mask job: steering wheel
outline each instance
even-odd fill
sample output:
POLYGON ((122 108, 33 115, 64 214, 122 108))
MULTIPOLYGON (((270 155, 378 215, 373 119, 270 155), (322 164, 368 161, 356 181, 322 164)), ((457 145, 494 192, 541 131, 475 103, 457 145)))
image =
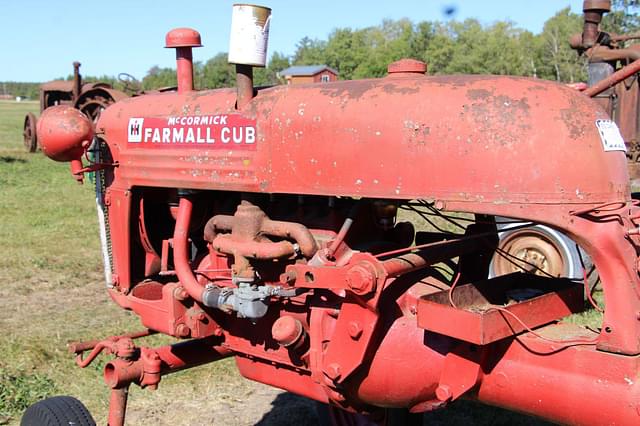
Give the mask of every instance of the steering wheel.
POLYGON ((139 91, 140 86, 140 82, 135 77, 130 74, 122 72, 124 73, 119 73, 117 77, 119 81, 123 84, 124 91, 128 91, 135 92, 139 91))

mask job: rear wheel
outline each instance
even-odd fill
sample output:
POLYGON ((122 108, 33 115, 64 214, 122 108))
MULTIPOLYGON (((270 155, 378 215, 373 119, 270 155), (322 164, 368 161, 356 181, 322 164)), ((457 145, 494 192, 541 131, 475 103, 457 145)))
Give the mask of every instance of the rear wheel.
POLYGON ((35 115, 32 113, 28 113, 25 117, 23 129, 23 141, 24 145, 28 152, 35 152, 37 149, 36 120, 37 122, 35 115))
POLYGON ((587 274, 588 287, 584 291, 592 291, 599 280, 598 275, 589 256, 572 240, 563 233, 544 225, 537 224, 526 228, 513 229, 522 223, 506 223, 513 219, 501 217, 495 217, 498 223, 499 241, 498 249, 493 256, 489 269, 489 278, 500 276, 515 272, 525 272, 543 276, 563 277, 578 281, 583 281, 585 270, 587 274))
POLYGON ((79 426, 95 426, 96 424, 86 407, 78 399, 68 396, 56 396, 39 401, 28 407, 23 416, 21 422, 21 426, 66 426, 70 425, 79 426))

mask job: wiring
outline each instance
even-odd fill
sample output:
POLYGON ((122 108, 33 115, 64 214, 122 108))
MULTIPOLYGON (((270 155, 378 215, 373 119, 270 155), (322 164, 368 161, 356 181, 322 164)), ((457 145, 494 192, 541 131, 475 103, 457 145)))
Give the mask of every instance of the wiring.
MULTIPOLYGON (((576 339, 560 340, 548 338, 534 331, 527 325, 514 313, 503 307, 492 305, 483 312, 486 313, 492 311, 497 311, 510 316, 523 327, 526 331, 542 340, 552 343, 565 345, 565 347, 576 345, 595 345, 599 338, 591 339, 576 339)), ((448 291, 448 297, 449 303, 454 309, 459 309, 453 301, 453 292, 459 282, 461 274, 460 271, 458 271, 448 291)))
MULTIPOLYGON (((557 278, 538 266, 523 259, 517 257, 496 246, 495 252, 509 262, 518 268, 523 269, 522 264, 529 266, 550 278, 557 278)), ((595 271, 595 266, 587 273, 585 264, 579 247, 576 243, 576 248, 583 271, 583 284, 585 288, 585 293, 590 304, 600 313, 604 313, 603 309, 597 305, 592 294, 593 290, 588 283, 588 277, 595 271)), ((464 228, 461 224, 457 223, 456 220, 470 221, 475 222, 471 219, 463 218, 458 218, 451 216, 444 215, 429 203, 423 200, 418 200, 419 204, 429 209, 430 213, 417 211, 417 209, 412 209, 419 214, 438 216, 459 227, 464 228)), ((529 226, 535 226, 530 222, 517 222, 506 222, 509 223, 523 223, 529 226)), ((609 207, 612 203, 597 207, 601 209, 605 207, 609 207)), ((518 229, 521 227, 512 227, 507 230, 513 230, 518 229)), ((524 270, 525 273, 536 273, 530 270, 524 270)), ((580 282, 577 279, 572 281, 580 282)))

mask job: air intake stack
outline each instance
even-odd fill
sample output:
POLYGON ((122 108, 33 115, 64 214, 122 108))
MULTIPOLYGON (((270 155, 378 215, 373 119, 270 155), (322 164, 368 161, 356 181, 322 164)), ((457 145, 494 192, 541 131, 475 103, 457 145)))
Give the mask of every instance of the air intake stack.
POLYGON ((266 63, 266 58, 271 12, 270 8, 255 5, 241 4, 235 4, 233 8, 228 61, 236 65, 237 91, 237 109, 241 109, 254 97, 253 80, 253 66, 264 67, 266 63))

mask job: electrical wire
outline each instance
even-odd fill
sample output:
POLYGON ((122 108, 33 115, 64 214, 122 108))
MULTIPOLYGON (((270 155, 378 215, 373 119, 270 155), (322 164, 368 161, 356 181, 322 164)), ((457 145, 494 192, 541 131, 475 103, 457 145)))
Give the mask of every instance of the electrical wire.
MULTIPOLYGON (((548 338, 534 331, 527 325, 514 313, 503 307, 492 305, 483 312, 487 313, 494 310, 509 315, 521 325, 526 331, 540 339, 552 343, 565 345, 565 347, 577 345, 594 345, 598 342, 598 338, 592 339, 576 339, 560 340, 548 338)), ((459 270, 448 291, 448 297, 449 303, 454 309, 459 309, 453 300, 453 292, 459 282, 461 274, 459 270)), ((516 334, 514 330, 514 337, 516 334)))
MULTIPOLYGON (((496 247, 495 252, 509 262, 526 273, 535 274, 531 271, 524 270, 522 266, 523 263, 534 268, 536 270, 550 278, 557 278, 538 266, 525 260, 513 255, 498 247, 496 247)), ((604 313, 603 309, 599 307, 593 298, 592 292, 593 290, 589 285, 588 280, 588 276, 592 274, 595 269, 595 265, 587 275, 585 264, 579 247, 576 243, 576 248, 583 271, 583 280, 582 284, 584 285, 587 298, 591 305, 600 313, 604 313)), ((447 221, 461 227, 463 226, 455 222, 455 220, 471 220, 464 218, 455 218, 451 216, 447 216, 443 214, 428 203, 422 200, 418 200, 420 204, 432 211, 432 214, 443 218, 447 217, 447 221)), ((509 230, 519 229, 521 227, 512 227, 507 229, 509 230)), ((535 226, 530 222, 524 222, 530 226, 535 226)), ((599 207, 608 207, 610 203, 599 207)), ((580 281, 572 279, 575 283, 580 281)), ((419 213, 428 214, 425 212, 421 212, 419 213)))

